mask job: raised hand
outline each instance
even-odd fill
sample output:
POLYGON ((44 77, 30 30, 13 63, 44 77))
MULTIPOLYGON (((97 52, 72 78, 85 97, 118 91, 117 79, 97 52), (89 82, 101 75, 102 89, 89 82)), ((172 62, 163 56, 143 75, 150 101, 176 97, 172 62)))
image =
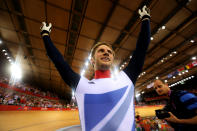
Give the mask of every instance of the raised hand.
POLYGON ((40 27, 41 31, 41 35, 45 34, 46 32, 49 36, 49 34, 51 31, 52 24, 50 22, 47 26, 46 22, 42 22, 42 26, 40 27))
POLYGON ((138 11, 139 14, 141 19, 148 18, 150 18, 150 9, 145 6, 147 5, 143 6, 142 11, 140 8, 138 11))

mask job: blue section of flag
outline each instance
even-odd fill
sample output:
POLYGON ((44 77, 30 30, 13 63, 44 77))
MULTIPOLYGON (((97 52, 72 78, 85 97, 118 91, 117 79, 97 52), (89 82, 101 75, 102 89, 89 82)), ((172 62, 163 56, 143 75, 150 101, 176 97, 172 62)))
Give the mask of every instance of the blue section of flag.
POLYGON ((102 94, 85 94, 84 100, 85 124, 86 131, 89 131, 97 124, 111 111, 121 98, 125 92, 128 86, 127 86, 120 89, 113 91, 102 94))
MULTIPOLYGON (((113 116, 106 124, 101 130, 102 131, 116 131, 122 122, 123 118, 124 119, 129 107, 133 96, 133 92, 131 87, 129 91, 129 92, 126 98, 120 107, 117 111, 113 116)), ((134 116, 127 116, 129 117, 133 117, 133 123, 131 123, 129 124, 134 124, 134 116)), ((128 123, 124 123, 127 124, 128 124, 128 123)))

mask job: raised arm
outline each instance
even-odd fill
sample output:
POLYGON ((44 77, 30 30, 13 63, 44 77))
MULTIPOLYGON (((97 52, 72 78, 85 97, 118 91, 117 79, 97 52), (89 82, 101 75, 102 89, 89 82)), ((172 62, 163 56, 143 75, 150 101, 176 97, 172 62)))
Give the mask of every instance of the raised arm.
POLYGON ((41 36, 42 36, 47 53, 50 58, 55 65, 55 66, 59 72, 64 81, 72 88, 76 88, 78 83, 80 79, 80 75, 74 72, 68 64, 69 63, 65 62, 63 56, 61 54, 54 45, 51 40, 49 34, 51 30, 52 25, 51 24, 51 23, 47 26, 45 22, 42 22, 41 32, 41 36))
POLYGON ((124 71, 129 77, 132 81, 135 86, 136 81, 138 77, 138 76, 142 70, 144 63, 146 52, 148 48, 150 41, 150 15, 149 10, 145 5, 142 10, 143 11, 139 10, 140 18, 142 19, 141 30, 139 34, 138 41, 137 39, 136 49, 133 53, 132 57, 128 65, 124 70, 124 71))

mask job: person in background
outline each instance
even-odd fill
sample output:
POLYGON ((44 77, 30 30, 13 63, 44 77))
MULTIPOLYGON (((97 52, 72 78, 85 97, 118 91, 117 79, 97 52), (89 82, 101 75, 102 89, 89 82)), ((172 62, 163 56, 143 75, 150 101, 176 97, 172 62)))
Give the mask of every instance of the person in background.
POLYGON ((158 95, 164 95, 169 97, 169 100, 163 110, 167 111, 170 115, 170 117, 164 119, 176 130, 174 131, 186 131, 188 130, 195 131, 193 130, 197 131, 197 96, 196 96, 193 94, 186 91, 176 90, 178 91, 171 90, 167 84, 161 80, 155 80, 154 82, 154 86, 153 86, 158 95))

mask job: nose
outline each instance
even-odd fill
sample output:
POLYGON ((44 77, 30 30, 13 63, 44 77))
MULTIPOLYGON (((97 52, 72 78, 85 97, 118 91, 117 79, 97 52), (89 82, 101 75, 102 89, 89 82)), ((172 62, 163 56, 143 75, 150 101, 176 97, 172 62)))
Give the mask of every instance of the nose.
POLYGON ((107 49, 106 48, 103 52, 104 57, 105 56, 109 56, 109 53, 107 49))
POLYGON ((105 51, 103 55, 105 56, 109 56, 109 53, 105 51))

